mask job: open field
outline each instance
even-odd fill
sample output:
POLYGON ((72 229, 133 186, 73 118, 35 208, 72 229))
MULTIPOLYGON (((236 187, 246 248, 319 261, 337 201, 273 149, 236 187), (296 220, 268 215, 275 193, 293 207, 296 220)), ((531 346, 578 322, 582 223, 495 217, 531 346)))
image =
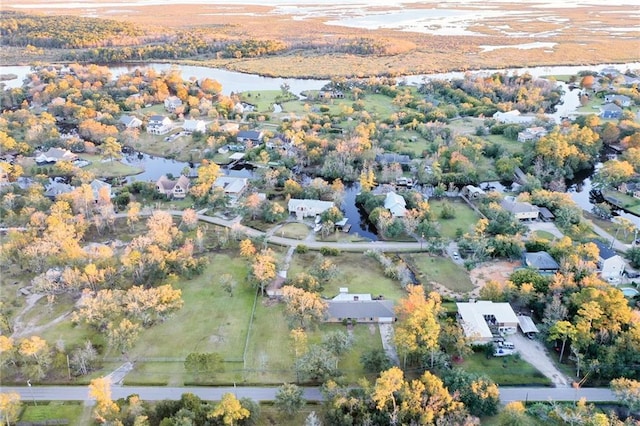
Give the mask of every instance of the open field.
POLYGON ((438 291, 442 288, 448 290, 448 293, 460 294, 469 292, 473 289, 473 285, 469 277, 469 273, 461 266, 455 263, 451 259, 441 257, 427 256, 420 254, 408 254, 402 256, 411 265, 415 268, 416 278, 430 290, 438 291))
POLYGON ((82 403, 74 402, 63 402, 59 401, 45 402, 38 402, 37 407, 27 401, 23 401, 26 403, 19 421, 26 422, 42 422, 54 420, 67 420, 69 426, 83 426, 82 419, 82 415, 85 408, 82 403))
MULTIPOLYGON (((282 41, 288 48, 284 54, 251 58, 241 57, 219 59, 197 54, 190 61, 244 72, 295 77, 315 77, 419 74, 423 73, 500 67, 539 66, 637 61, 637 16, 629 13, 634 0, 624 0, 611 4, 585 5, 581 7, 556 7, 552 2, 541 7, 536 4, 476 0, 462 4, 448 4, 443 11, 432 1, 411 3, 401 10, 395 2, 354 7, 354 1, 347 1, 338 14, 323 2, 312 8, 304 4, 285 7, 279 0, 266 5, 248 4, 233 0, 211 7, 201 5, 199 0, 193 0, 193 4, 172 4, 166 1, 154 6, 119 0, 105 3, 94 0, 61 6, 40 0, 19 1, 12 0, 2 3, 2 10, 19 10, 24 12, 86 16, 86 9, 90 7, 92 16, 132 22, 147 28, 166 31, 198 27, 215 29, 217 37, 226 41, 249 37, 257 39, 282 41), (380 49, 380 53, 365 55, 348 53, 340 46, 362 39, 374 41, 380 49), (531 43, 531 38, 544 34, 545 43, 531 43)), ((54 61, 66 52, 46 49, 40 54, 26 54, 22 48, 6 49, 4 62, 13 64, 42 60, 54 61)))
POLYGON ((445 200, 430 200, 429 204, 431 211, 437 219, 440 233, 442 237, 450 239, 456 238, 456 233, 459 228, 464 233, 471 231, 478 220, 479 219, 476 213, 464 202, 456 199, 447 199, 445 200), (441 219, 440 214, 445 203, 447 203, 455 208, 455 217, 451 219, 441 219))

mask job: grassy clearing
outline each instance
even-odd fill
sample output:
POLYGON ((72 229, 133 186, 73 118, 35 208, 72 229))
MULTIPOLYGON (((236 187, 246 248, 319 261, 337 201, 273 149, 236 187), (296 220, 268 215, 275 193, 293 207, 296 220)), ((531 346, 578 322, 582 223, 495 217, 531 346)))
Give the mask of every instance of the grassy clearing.
POLYGON ((103 161, 103 157, 95 155, 81 154, 79 157, 90 162, 90 164, 82 169, 92 172, 98 177, 109 178, 116 177, 120 177, 138 174, 145 171, 141 168, 128 165, 116 160, 110 161, 103 161))
POLYGON ((448 258, 434 257, 422 254, 407 254, 402 256, 407 262, 415 268, 416 276, 423 285, 427 285, 431 282, 435 282, 445 287, 454 292, 467 292, 472 290, 473 286, 468 273, 465 269, 448 258))
POLYGON ((514 155, 523 154, 524 144, 515 140, 508 138, 503 135, 488 135, 483 137, 489 141, 495 143, 499 145, 509 153, 509 154, 514 155))
MULTIPOLYGON (((338 294, 340 287, 348 287, 351 293, 370 293, 374 295, 383 295, 386 299, 397 300, 405 295, 398 282, 384 276, 382 269, 377 261, 360 253, 342 253, 338 256, 334 257, 328 257, 336 266, 338 270, 338 275, 328 283, 324 285, 323 296, 332 297, 338 294)), ((294 254, 287 276, 292 277, 301 272, 307 272, 314 261, 316 253, 308 253, 304 254, 294 254)))
POLYGON ((280 228, 277 232, 278 236, 300 240, 306 238, 310 231, 310 227, 305 224, 299 223, 287 223, 280 228))
POLYGON ((533 366, 515 356, 497 357, 492 357, 487 359, 485 355, 481 353, 474 353, 466 358, 460 366, 469 372, 481 374, 485 374, 500 386, 550 386, 552 382, 533 366))
POLYGON ((443 200, 430 200, 429 203, 431 210, 437 219, 439 226, 441 237, 452 239, 456 238, 456 233, 457 229, 461 229, 465 233, 472 230, 479 218, 475 212, 467 205, 463 202, 459 201, 443 200), (448 203, 454 207, 456 216, 452 219, 440 219, 440 214, 445 203, 448 203))
POLYGON ((605 199, 613 204, 618 206, 636 215, 640 215, 640 200, 632 196, 622 193, 618 191, 608 190, 602 190, 602 193, 605 199))
POLYGON ((146 357, 185 357, 192 352, 217 352, 227 359, 241 359, 249 321, 249 315, 256 290, 245 283, 248 272, 247 262, 231 253, 217 253, 211 256, 209 264, 204 272, 193 280, 180 282, 176 287, 182 290, 184 307, 169 320, 144 331, 130 354, 131 358, 146 357), (231 274, 238 283, 231 298, 220 286, 217 279, 224 273, 231 274), (167 338, 167 336, 179 336, 179 342, 167 338))
POLYGON ((616 236, 616 239, 623 243, 627 244, 631 244, 634 238, 634 234, 629 232, 626 236, 623 231, 617 232, 616 225, 614 222, 608 220, 604 220, 588 212, 583 211, 583 215, 587 221, 593 222, 596 225, 602 228, 607 232, 613 236, 616 236))
POLYGON ((278 411, 272 404, 262 403, 260 409, 260 416, 255 426, 271 426, 275 425, 284 426, 297 426, 304 425, 306 417, 314 410, 319 417, 321 417, 322 407, 315 404, 308 404, 303 407, 291 418, 281 415, 278 411))
POLYGON ((26 422, 43 422, 49 420, 68 420, 70 426, 82 426, 80 422, 84 408, 82 404, 77 402, 64 402, 60 401, 40 402, 35 406, 25 401, 25 406, 19 421, 26 422))
POLYGON ((554 241, 557 237, 553 234, 549 232, 541 230, 538 230, 533 233, 537 239, 543 239, 549 241, 554 241))

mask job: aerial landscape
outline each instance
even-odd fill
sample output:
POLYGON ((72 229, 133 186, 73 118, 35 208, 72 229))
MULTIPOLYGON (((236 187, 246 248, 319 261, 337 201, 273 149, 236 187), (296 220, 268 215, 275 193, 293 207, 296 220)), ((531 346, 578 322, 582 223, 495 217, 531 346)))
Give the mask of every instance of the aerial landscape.
POLYGON ((83 1, 6 0, 0 6, 0 425, 328 425, 640 425, 640 48, 640 11, 636 0, 441 1, 277 0, 264 1, 140 0, 83 1))

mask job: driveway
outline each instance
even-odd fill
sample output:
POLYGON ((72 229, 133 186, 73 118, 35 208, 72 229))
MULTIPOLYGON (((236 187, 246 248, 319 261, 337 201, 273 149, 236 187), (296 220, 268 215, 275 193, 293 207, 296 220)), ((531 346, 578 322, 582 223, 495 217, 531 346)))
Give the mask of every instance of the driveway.
POLYGON ((389 323, 379 323, 379 329, 382 341, 383 348, 387 356, 395 365, 399 365, 399 360, 394 342, 394 331, 393 324, 389 323))
POLYGON ((550 379, 551 379, 555 387, 562 388, 567 388, 571 387, 572 381, 556 368, 547 351, 541 342, 529 339, 520 333, 507 336, 507 340, 513 342, 522 359, 534 366, 543 374, 550 379))

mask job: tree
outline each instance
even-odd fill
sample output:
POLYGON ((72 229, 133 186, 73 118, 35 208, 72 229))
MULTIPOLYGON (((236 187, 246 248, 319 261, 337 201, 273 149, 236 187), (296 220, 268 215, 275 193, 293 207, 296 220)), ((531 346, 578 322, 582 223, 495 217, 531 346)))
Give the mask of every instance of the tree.
POLYGON ((617 399, 629 409, 633 412, 639 410, 640 410, 640 381, 626 378, 618 378, 611 381, 610 385, 613 392, 617 399))
POLYGON ((380 377, 377 379, 373 390, 372 399, 376 404, 376 408, 379 410, 388 412, 390 419, 390 424, 393 425, 397 424, 398 420, 398 410, 399 410, 396 399, 396 395, 400 390, 404 384, 404 376, 402 371, 397 367, 393 367, 381 373, 380 377), (389 409, 388 404, 391 403, 391 408, 389 409))
POLYGON ((256 252, 256 249, 251 240, 247 238, 239 242, 240 252, 241 257, 250 258, 254 256, 256 252))
POLYGON ((533 423, 527 418, 526 409, 522 401, 513 401, 506 404, 499 416, 498 421, 500 426, 528 426, 533 423))
POLYGON ((392 367, 392 363, 386 353, 383 349, 370 349, 361 354, 360 361, 366 371, 370 373, 378 373, 382 371, 386 370, 392 367))
POLYGON ((252 265, 252 274, 259 287, 262 294, 264 296, 266 287, 276 276, 276 262, 274 254, 271 249, 264 249, 255 255, 252 265))
POLYGON ((313 411, 306 417, 304 426, 322 426, 322 423, 318 417, 315 411, 313 411))
POLYGON ((131 321, 125 317, 116 325, 113 323, 109 323, 107 327, 107 332, 108 342, 110 347, 119 351, 124 354, 129 351, 137 339, 141 329, 140 325, 131 321))
POLYGON ((324 319, 327 308, 327 303, 321 299, 320 295, 316 293, 307 292, 301 289, 291 286, 283 286, 282 291, 283 299, 286 304, 285 313, 291 324, 298 324, 301 328, 305 329, 309 326, 324 319))
POLYGON ((308 351, 297 360, 295 364, 295 370, 301 380, 324 381, 337 376, 338 372, 335 367, 337 363, 336 357, 324 347, 318 345, 310 346, 308 351))
POLYGON ((137 202, 133 202, 129 204, 129 207, 127 213, 127 224, 129 225, 130 229, 133 229, 134 225, 139 221, 139 218, 141 210, 141 204, 137 202))
POLYGON ((598 171, 594 177, 594 184, 600 188, 611 187, 615 188, 623 182, 627 182, 635 173, 633 166, 628 161, 610 160, 603 164, 602 168, 598 170, 598 171))
POLYGON ((102 156, 110 160, 108 161, 113 161, 113 159, 117 159, 121 158, 122 154, 122 148, 121 146, 114 137, 107 137, 104 141, 102 148, 102 156))
POLYGON ((0 419, 2 419, 7 426, 11 426, 11 424, 17 422, 19 415, 21 411, 21 407, 20 394, 13 392, 9 392, 7 393, 0 393, 0 419))
POLYGON ((228 293, 230 295, 228 296, 233 296, 233 291, 236 286, 237 286, 237 282, 233 277, 231 274, 226 273, 222 275, 221 275, 219 279, 219 282, 224 291, 228 293))
POLYGON ((235 421, 245 419, 250 416, 250 411, 243 407, 238 399, 231 393, 225 393, 220 401, 208 415, 209 418, 221 418, 224 425, 233 426, 235 421))
POLYGON ((198 170, 198 177, 191 189, 191 193, 196 199, 203 200, 209 193, 214 183, 220 174, 220 168, 216 163, 203 160, 198 170))
POLYGON ((111 398, 111 383, 109 377, 102 377, 91 380, 89 387, 89 398, 96 400, 96 406, 94 410, 94 414, 98 422, 103 423, 113 419, 119 411, 119 407, 111 398))
POLYGON ((274 404, 278 411, 288 417, 292 417, 307 403, 303 397, 303 389, 294 384, 284 384, 279 389, 276 395, 274 404))
POLYGON ((290 337, 293 342, 292 348, 294 355, 296 359, 305 354, 308 350, 308 340, 306 332, 301 328, 295 328, 290 331, 290 337))
POLYGON ((183 211, 181 224, 184 224, 187 229, 190 230, 194 229, 198 222, 198 216, 195 210, 190 208, 188 208, 183 211))
POLYGON ((480 417, 493 415, 497 413, 500 402, 499 397, 499 390, 495 383, 488 377, 466 372, 465 370, 458 368, 454 368, 445 375, 443 381, 451 393, 457 392, 461 402, 463 402, 471 414, 480 417))
POLYGON ((219 353, 190 353, 186 358, 184 363, 185 369, 188 373, 196 375, 208 374, 222 371, 224 367, 224 359, 219 353))

